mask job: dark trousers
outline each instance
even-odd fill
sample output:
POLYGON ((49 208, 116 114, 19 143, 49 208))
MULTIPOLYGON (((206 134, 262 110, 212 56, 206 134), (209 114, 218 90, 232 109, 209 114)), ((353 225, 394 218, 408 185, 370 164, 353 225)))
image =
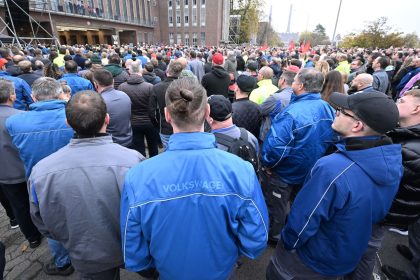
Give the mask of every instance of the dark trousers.
POLYGON ((0 280, 3 280, 3 276, 5 265, 5 247, 3 243, 1 241, 0 243, 0 280))
POLYGON ((0 184, 0 188, 10 202, 10 205, 13 210, 13 212, 22 232, 28 241, 34 241, 40 238, 41 234, 35 226, 32 221, 30 215, 30 209, 29 198, 27 190, 27 186, 26 181, 18 184, 0 184))
POLYGON ((420 219, 413 224, 409 226, 408 231, 408 239, 409 247, 411 251, 413 254, 413 258, 411 262, 411 266, 410 269, 407 274, 410 279, 419 279, 420 275, 420 219))
POLYGON ((284 249, 282 241, 278 242, 275 252, 271 259, 269 264, 266 270, 266 280, 288 280, 292 279, 307 280, 341 280, 343 277, 334 277, 324 276, 314 271, 307 266, 303 263, 295 250, 291 251, 288 251, 284 249))
POLYGON ((14 220, 15 218, 15 216, 12 208, 8 198, 7 197, 4 192, 3 193, 1 186, 0 189, 0 202, 4 209, 5 209, 6 213, 10 220, 14 220))
POLYGON ((120 280, 120 269, 118 266, 117 268, 113 268, 105 271, 94 273, 80 273, 80 279, 83 280, 120 280))
POLYGON ((149 157, 152 157, 158 154, 159 135, 157 131, 154 126, 151 124, 149 125, 144 125, 132 127, 133 131, 133 141, 134 149, 141 153, 144 156, 146 156, 144 138, 146 138, 147 144, 148 145, 149 157))
POLYGON ((278 175, 274 173, 270 174, 263 170, 260 174, 262 190, 264 195, 268 210, 269 216, 269 239, 276 242, 280 239, 280 235, 281 231, 285 224, 287 216, 289 212, 289 203, 290 195, 292 191, 292 187, 281 181, 278 175))

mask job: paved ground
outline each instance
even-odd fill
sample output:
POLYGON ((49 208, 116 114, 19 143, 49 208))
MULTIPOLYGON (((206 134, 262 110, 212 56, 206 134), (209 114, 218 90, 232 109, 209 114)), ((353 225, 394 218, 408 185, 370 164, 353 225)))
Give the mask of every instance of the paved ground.
MULTIPOLYGON (((37 279, 41 280, 56 279, 70 279, 68 280, 79 279, 77 272, 68 277, 49 277, 42 272, 42 264, 50 259, 50 255, 44 238, 42 245, 36 249, 30 249, 27 243, 18 229, 14 230, 10 230, 9 221, 2 207, 0 205, 0 239, 6 246, 6 257, 5 280, 22 280, 37 279)), ((395 244, 400 243, 407 244, 407 238, 401 236, 393 233, 387 233, 383 243, 383 247, 379 254, 378 262, 385 264, 389 264, 403 270, 408 269, 409 263, 400 256, 395 249, 395 244)), ((237 280, 255 280, 264 279, 265 269, 273 252, 274 248, 268 248, 262 256, 256 260, 244 260, 244 264, 240 268, 237 273, 237 280)), ((139 275, 122 270, 121 277, 122 280, 142 279, 139 275)))

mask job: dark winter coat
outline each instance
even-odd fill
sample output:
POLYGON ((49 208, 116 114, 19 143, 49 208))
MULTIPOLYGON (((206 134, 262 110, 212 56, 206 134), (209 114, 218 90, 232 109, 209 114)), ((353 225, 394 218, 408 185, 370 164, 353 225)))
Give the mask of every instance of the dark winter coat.
POLYGON ((249 100, 249 98, 243 98, 235 101, 232 105, 232 109, 233 115, 232 113, 233 122, 236 126, 244 128, 250 132, 258 139, 259 135, 262 118, 262 113, 260 107, 255 103, 249 100))
POLYGON ((119 86, 118 90, 125 92, 130 98, 132 103, 131 106, 131 123, 133 127, 144 125, 150 125, 151 121, 149 115, 149 106, 151 95, 152 95, 153 85, 145 81, 143 77, 138 75, 130 75, 127 80, 127 82, 125 82, 119 86))
POLYGON ((385 224, 392 226, 396 226, 405 229, 411 224, 417 221, 420 217, 420 136, 420 125, 417 125, 409 127, 403 128, 398 128, 388 133, 388 135, 392 138, 394 143, 398 143, 402 145, 402 156, 404 171, 402 179, 400 183, 399 189, 395 197, 390 210, 385 219, 385 224))
POLYGON ((204 75, 202 80, 201 82, 203 86, 206 90, 207 92, 207 96, 210 96, 215 94, 220 95, 222 95, 228 98, 228 92, 229 92, 228 88, 230 84, 230 77, 227 71, 225 71, 223 67, 217 66, 213 66, 212 71, 204 75))
POLYGON ((114 88, 117 89, 122 83, 126 82, 129 76, 127 72, 118 64, 109 64, 104 67, 104 68, 110 72, 112 73, 114 80, 114 88))
POLYGON ((152 95, 150 99, 149 111, 149 115, 153 125, 159 129, 159 132, 165 135, 169 135, 173 134, 173 130, 171 124, 167 123, 165 118, 164 109, 166 105, 165 98, 166 91, 171 82, 178 78, 174 77, 167 77, 165 80, 153 86, 152 95))

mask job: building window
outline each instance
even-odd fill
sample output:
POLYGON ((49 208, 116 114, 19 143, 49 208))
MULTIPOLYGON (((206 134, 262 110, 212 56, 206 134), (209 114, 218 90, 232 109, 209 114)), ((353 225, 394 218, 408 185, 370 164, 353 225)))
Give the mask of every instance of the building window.
POLYGON ((176 6, 179 7, 180 5, 180 0, 176 0, 176 6))
POLYGON ((198 9, 194 8, 192 10, 192 24, 193 26, 197 26, 197 10, 198 9))
POLYGON ((204 6, 205 6, 205 2, 207 2, 205 0, 201 0, 201 5, 204 6))
POLYGON ((168 0, 168 7, 172 7, 172 0, 168 0))
POLYGON ((169 26, 173 26, 173 17, 174 16, 170 15, 168 17, 169 26))
POLYGON ((176 13, 176 22, 177 26, 180 26, 181 22, 181 19, 180 10, 177 10, 176 13))
POLYGON ((189 0, 184 0, 184 6, 188 6, 189 4, 189 0))
POLYGON ((180 32, 178 35, 177 33, 177 43, 178 45, 182 44, 182 40, 180 32))
POLYGON ((188 8, 185 8, 184 11, 184 25, 189 25, 189 12, 188 8))
POLYGON ((173 45, 174 43, 174 33, 169 33, 169 44, 173 45))
POLYGON ((192 0, 193 6, 196 6, 197 4, 197 0, 192 0))
POLYGON ((189 36, 189 34, 185 34, 184 37, 185 45, 188 46, 190 45, 189 36))
POLYGON ((206 24, 206 12, 205 8, 201 8, 200 11, 200 20, 201 26, 205 26, 206 24))
POLYGON ((192 42, 194 46, 197 45, 197 33, 193 33, 193 41, 192 42))
POLYGON ((206 40, 205 36, 205 32, 201 32, 201 36, 200 40, 201 40, 200 44, 203 46, 205 46, 205 40, 206 40))

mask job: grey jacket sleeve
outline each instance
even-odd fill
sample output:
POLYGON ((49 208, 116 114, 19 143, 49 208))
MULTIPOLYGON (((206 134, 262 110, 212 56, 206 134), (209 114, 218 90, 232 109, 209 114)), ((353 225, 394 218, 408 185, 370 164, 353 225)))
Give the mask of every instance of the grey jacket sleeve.
POLYGON ((276 100, 273 96, 273 94, 269 96, 260 106, 262 114, 262 116, 268 116, 275 108, 276 104, 276 100))
POLYGON ((32 220, 35 226, 38 228, 39 232, 43 234, 44 236, 51 237, 42 219, 40 212, 39 204, 34 181, 30 178, 28 182, 28 188, 30 207, 30 212, 32 220))

